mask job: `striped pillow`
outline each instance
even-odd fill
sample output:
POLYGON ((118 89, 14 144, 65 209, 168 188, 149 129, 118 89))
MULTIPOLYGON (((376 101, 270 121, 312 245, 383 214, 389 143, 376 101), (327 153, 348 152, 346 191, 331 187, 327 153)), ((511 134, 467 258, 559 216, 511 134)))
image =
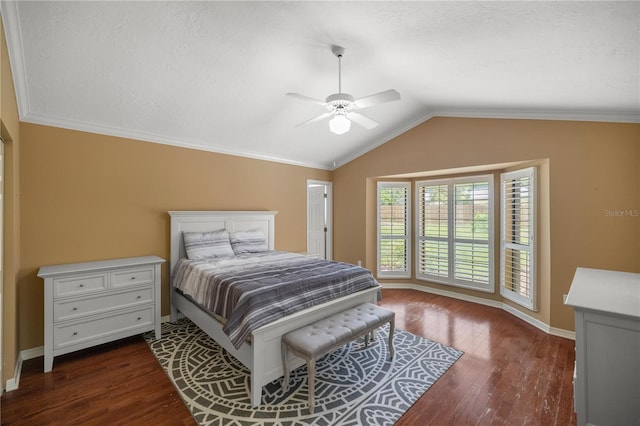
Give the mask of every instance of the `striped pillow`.
POLYGON ((245 231, 233 231, 229 233, 232 249, 235 254, 263 252, 268 250, 268 247, 262 229, 259 228, 245 231))
POLYGON ((229 256, 234 256, 229 237, 229 233, 224 229, 219 231, 203 232, 183 232, 184 243, 187 256, 190 260, 199 260, 209 258, 229 256))

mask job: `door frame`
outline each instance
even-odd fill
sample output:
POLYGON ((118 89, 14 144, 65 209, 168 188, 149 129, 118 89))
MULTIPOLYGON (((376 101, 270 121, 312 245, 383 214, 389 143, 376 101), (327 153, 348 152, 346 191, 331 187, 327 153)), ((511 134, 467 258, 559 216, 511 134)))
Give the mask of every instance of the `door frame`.
POLYGON ((7 389, 3 380, 4 374, 3 368, 4 362, 4 346, 3 342, 4 336, 3 330, 4 324, 4 311, 3 307, 4 301, 4 286, 3 277, 5 268, 4 261, 4 213, 5 193, 4 184, 5 180, 4 171, 5 158, 4 149, 4 139, 0 135, 0 384, 1 382, 0 389, 7 389))
MULTIPOLYGON (((314 186, 324 186, 326 195, 325 200, 326 221, 325 225, 327 229, 326 234, 326 259, 331 260, 333 255, 332 244, 333 241, 332 236, 333 232, 332 219, 332 182, 326 181, 322 181, 307 179, 307 196, 306 200, 307 204, 306 213, 306 221, 308 220, 309 210, 309 187, 314 186)), ((309 230, 307 221, 307 236, 309 230)), ((309 250, 308 245, 306 250, 309 250)))

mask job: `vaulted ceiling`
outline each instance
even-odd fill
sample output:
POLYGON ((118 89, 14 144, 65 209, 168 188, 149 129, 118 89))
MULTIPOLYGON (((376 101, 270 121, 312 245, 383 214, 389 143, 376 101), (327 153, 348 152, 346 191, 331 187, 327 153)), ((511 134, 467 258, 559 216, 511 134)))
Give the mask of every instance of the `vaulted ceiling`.
POLYGON ((184 2, 2 2, 2 13, 22 121, 30 122, 332 170, 434 116, 492 117, 640 122, 640 2, 579 1, 531 2, 184 2), (342 90, 358 98, 389 89, 398 90, 401 100, 359 111, 380 124, 371 130, 355 125, 344 135, 330 133, 327 119, 301 127, 295 126, 326 111, 321 106, 285 96, 292 91, 321 100, 338 91, 338 61, 331 51, 332 44, 346 48, 342 63, 342 90))

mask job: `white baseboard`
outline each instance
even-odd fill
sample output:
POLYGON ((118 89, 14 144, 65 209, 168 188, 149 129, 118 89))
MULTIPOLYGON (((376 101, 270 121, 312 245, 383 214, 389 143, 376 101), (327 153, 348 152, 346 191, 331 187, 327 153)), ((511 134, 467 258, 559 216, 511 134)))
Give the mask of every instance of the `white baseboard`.
POLYGON ((18 389, 18 383, 13 377, 12 379, 8 379, 5 386, 5 392, 8 392, 13 391, 18 389))
POLYGON ((6 381, 5 391, 8 392, 18 389, 22 366, 23 360, 19 354, 16 363, 14 373, 14 377, 6 381))
POLYGON ((24 361, 44 355, 44 346, 28 349, 20 352, 16 361, 15 369, 13 378, 7 380, 5 386, 5 391, 7 392, 12 391, 18 389, 21 374, 22 366, 24 361))
POLYGON ((415 284, 393 283, 382 283, 383 288, 396 289, 410 289, 430 293, 444 296, 488 306, 499 308, 502 308, 502 303, 497 301, 469 295, 424 286, 415 284))
POLYGON ((28 349, 20 352, 20 355, 22 359, 26 361, 27 360, 35 358, 44 355, 44 346, 39 346, 39 347, 28 349))
POLYGON ((483 305, 499 308, 509 313, 543 331, 548 334, 573 340, 575 340, 575 332, 567 330, 551 327, 547 324, 505 303, 483 298, 425 286, 416 284, 392 283, 384 283, 382 288, 397 289, 410 289, 440 295, 483 305))
POLYGON ((549 334, 560 337, 566 338, 571 340, 575 340, 575 331, 572 331, 558 328, 554 327, 549 327, 549 334))

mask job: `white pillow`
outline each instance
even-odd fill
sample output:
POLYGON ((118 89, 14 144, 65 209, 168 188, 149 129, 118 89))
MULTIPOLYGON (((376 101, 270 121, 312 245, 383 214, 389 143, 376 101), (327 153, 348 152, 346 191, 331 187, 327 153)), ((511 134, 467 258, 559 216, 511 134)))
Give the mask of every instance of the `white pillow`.
POLYGON ((265 240, 264 234, 261 228, 244 231, 233 231, 229 233, 232 249, 235 254, 264 252, 268 250, 268 246, 265 240))
POLYGON ((229 256, 234 256, 229 237, 229 233, 224 229, 219 231, 201 232, 183 232, 185 248, 187 255, 190 260, 199 260, 209 258, 229 256))

